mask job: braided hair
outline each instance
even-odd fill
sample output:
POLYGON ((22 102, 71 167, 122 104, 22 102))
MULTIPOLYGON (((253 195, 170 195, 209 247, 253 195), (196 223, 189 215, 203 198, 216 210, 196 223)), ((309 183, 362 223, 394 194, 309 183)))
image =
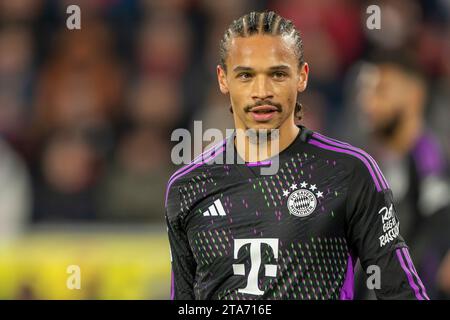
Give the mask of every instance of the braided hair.
MULTIPOLYGON (((226 30, 220 44, 220 65, 226 73, 227 70, 225 62, 232 37, 247 37, 258 34, 263 34, 286 37, 293 40, 295 53, 298 58, 298 66, 300 67, 305 63, 304 59, 303 42, 300 34, 293 23, 293 22, 283 17, 272 11, 257 12, 253 11, 233 21, 226 30)), ((296 102, 295 113, 300 120, 301 118, 302 105, 298 102, 296 102)))

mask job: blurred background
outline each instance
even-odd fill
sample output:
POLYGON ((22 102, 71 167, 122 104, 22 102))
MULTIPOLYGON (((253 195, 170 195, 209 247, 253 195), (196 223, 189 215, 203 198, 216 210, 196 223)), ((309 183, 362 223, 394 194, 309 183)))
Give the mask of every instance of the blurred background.
MULTIPOLYGON (((450 152, 450 0, 353 1, 349 0, 230 0, 224 1, 202 0, 0 0, 0 299, 168 299, 170 283, 170 259, 164 219, 164 196, 167 179, 176 168, 170 162, 171 132, 176 128, 192 129, 193 120, 203 120, 203 128, 233 128, 228 99, 220 94, 215 76, 219 42, 227 26, 236 18, 252 10, 274 10, 293 21, 303 35, 306 60, 311 68, 308 90, 298 98, 304 107, 303 125, 366 149, 377 159, 393 190, 401 221, 401 232, 412 249, 413 259, 431 298, 448 299, 450 295, 450 198, 448 161, 450 152), (81 290, 69 290, 66 286, 68 265, 78 265, 81 269, 81 290), (81 30, 68 30, 66 7, 78 4, 81 10, 81 30), (368 30, 366 7, 378 4, 381 10, 381 30, 368 30)), ((370 298, 372 294, 358 287, 357 298, 370 298)))

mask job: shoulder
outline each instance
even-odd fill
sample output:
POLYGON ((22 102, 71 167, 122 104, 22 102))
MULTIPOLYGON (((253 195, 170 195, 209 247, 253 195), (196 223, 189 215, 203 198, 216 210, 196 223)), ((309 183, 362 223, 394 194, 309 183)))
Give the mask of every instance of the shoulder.
POLYGON ((411 154, 417 170, 419 174, 419 176, 423 178, 429 176, 435 175, 439 175, 443 174, 446 170, 446 161, 442 147, 439 141, 435 136, 428 132, 422 135, 416 142, 411 154))
POLYGON ((378 191, 389 189, 389 186, 383 174, 374 158, 368 153, 362 149, 354 146, 346 142, 341 141, 328 137, 316 132, 312 132, 308 140, 308 143, 318 149, 324 157, 332 159, 342 159, 347 165, 347 167, 356 178, 371 181, 375 186, 378 191))
POLYGON ((224 151, 225 147, 225 139, 219 143, 216 144, 199 155, 195 158, 189 163, 183 166, 174 172, 169 179, 167 183, 166 190, 165 202, 166 208, 171 197, 175 196, 176 192, 173 191, 181 186, 185 185, 188 181, 202 173, 205 167, 204 165, 212 161, 224 151))

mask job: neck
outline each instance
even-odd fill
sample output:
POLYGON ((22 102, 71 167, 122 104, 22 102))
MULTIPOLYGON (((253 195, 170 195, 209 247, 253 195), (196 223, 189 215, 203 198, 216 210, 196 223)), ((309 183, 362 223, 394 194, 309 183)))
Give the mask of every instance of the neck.
POLYGON ((244 129, 236 128, 235 146, 239 156, 247 162, 256 162, 263 161, 277 155, 289 146, 295 139, 299 133, 300 129, 295 125, 294 121, 286 121, 279 129, 279 134, 271 135, 267 140, 259 138, 255 140, 247 135, 244 129))

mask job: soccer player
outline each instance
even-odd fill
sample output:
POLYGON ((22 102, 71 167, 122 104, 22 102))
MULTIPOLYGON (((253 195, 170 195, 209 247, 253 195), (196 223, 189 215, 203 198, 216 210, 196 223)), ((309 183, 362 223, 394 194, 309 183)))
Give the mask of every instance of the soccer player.
MULTIPOLYGON (((402 234, 412 247, 411 254, 421 275, 423 281, 431 298, 446 298, 439 286, 437 279, 439 264, 450 250, 450 193, 448 160, 441 144, 425 120, 425 113, 429 98, 425 77, 414 61, 404 54, 384 54, 376 54, 361 70, 358 77, 358 107, 364 118, 371 140, 371 145, 379 159, 382 159, 383 171, 388 179, 397 182, 392 184, 398 216, 402 223, 402 234)), ((450 273, 450 269, 442 269, 450 273)))
POLYGON ((297 95, 306 89, 309 69, 304 59, 302 40, 292 22, 272 12, 252 12, 232 22, 221 43, 221 61, 217 69, 220 91, 230 97, 236 132, 174 173, 168 182, 166 194, 166 214, 172 262, 172 299, 353 299, 353 270, 356 259, 360 259, 362 266, 373 274, 378 299, 429 299, 411 260, 407 246, 399 233, 399 225, 390 188, 374 159, 363 151, 348 144, 328 138, 294 123, 301 106, 297 101, 297 95), (241 134, 242 130, 256 134, 276 128, 278 133, 259 143, 257 147, 269 149, 271 139, 278 139, 278 152, 265 159, 247 151, 253 142, 251 134, 241 134), (233 151, 234 164, 218 164, 213 159, 233 151), (280 166, 275 174, 263 175, 261 169, 276 160, 280 166))

